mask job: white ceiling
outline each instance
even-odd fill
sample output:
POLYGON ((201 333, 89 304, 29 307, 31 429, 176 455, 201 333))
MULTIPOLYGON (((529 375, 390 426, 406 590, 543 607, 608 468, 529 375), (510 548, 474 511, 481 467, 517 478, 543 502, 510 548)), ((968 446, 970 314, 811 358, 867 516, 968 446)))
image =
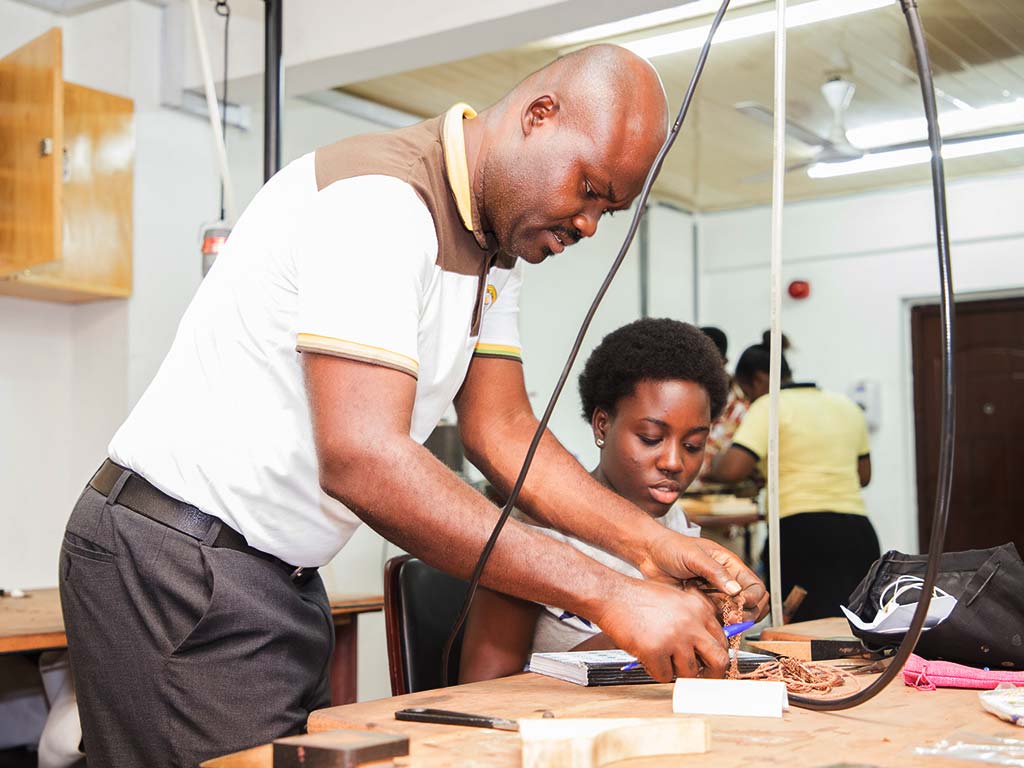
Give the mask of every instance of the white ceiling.
MULTIPOLYGON (((769 202, 773 129, 734 109, 738 101, 772 104, 772 34, 714 45, 687 122, 659 178, 655 193, 694 210, 721 210, 769 202)), ((839 74, 857 86, 847 113, 847 128, 921 115, 921 96, 904 19, 896 2, 889 7, 789 30, 788 40, 787 115, 820 135, 828 135, 833 117, 820 88, 829 76, 839 74)), ((1024 98, 1024 0, 921 0, 920 4, 942 110, 965 104, 974 108, 1024 98)), ((466 101, 479 108, 494 102, 515 82, 562 52, 540 41, 524 46, 343 86, 346 92, 421 116, 438 114, 455 101, 466 101)), ((804 171, 794 171, 786 176, 786 199, 793 200, 857 192, 880 187, 927 182, 928 164, 830 179, 810 179, 804 171)), ((1024 167, 1024 149, 947 161, 947 177, 996 173, 1024 167)), ((676 109, 694 67, 697 51, 653 58, 676 109)), ((791 138, 787 146, 789 164, 809 158, 812 149, 791 138)), ((774 7, 771 2, 739 10, 738 16, 774 7)), ((707 17, 666 27, 670 29, 708 23, 707 17)))

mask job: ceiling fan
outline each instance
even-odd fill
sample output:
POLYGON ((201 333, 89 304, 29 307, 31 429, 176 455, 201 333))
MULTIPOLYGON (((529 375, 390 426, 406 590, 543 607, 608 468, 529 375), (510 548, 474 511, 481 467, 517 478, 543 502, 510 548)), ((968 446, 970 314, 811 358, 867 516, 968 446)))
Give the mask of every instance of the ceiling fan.
MULTIPOLYGON (((786 167, 786 173, 805 168, 813 164, 844 162, 861 158, 866 155, 928 146, 927 139, 896 143, 868 148, 855 146, 848 140, 845 122, 846 114, 856 90, 854 83, 839 75, 832 75, 821 87, 822 95, 832 111, 832 122, 827 137, 797 122, 786 119, 786 139, 794 139, 812 150, 812 155, 786 167)), ((754 119, 771 126, 774 122, 773 110, 759 103, 748 100, 734 105, 736 110, 754 119)), ((956 144, 994 136, 1006 135, 1005 131, 942 138, 944 145, 956 144)), ((748 183, 762 182, 771 178, 771 170, 746 177, 741 181, 748 183)))

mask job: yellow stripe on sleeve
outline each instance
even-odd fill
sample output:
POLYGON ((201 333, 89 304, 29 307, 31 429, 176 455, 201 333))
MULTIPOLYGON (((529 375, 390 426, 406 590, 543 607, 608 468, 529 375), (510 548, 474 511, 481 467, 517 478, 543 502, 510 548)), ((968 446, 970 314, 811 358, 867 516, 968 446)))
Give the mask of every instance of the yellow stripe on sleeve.
POLYGON ((418 361, 405 355, 382 348, 347 340, 307 333, 299 333, 297 336, 296 349, 301 352, 310 352, 329 355, 379 365, 401 371, 418 378, 418 361))
POLYGON ((507 345, 483 343, 478 343, 474 350, 474 354, 479 356, 504 358, 522 361, 522 353, 521 348, 515 346, 507 345))

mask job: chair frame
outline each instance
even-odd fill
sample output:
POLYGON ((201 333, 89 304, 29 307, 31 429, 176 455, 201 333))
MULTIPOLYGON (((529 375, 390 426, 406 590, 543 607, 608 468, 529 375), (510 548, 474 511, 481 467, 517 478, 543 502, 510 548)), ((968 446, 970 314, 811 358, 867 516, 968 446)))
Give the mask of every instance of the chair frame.
POLYGON ((403 566, 413 556, 406 554, 389 558, 384 567, 384 613, 388 662, 392 696, 404 695, 409 692, 406 683, 407 677, 402 646, 403 640, 401 592, 399 585, 399 578, 403 566))

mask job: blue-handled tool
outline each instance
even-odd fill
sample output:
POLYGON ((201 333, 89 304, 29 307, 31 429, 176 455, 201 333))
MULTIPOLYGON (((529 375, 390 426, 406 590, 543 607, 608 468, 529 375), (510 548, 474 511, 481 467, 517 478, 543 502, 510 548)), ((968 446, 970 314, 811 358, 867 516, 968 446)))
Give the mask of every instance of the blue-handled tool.
MULTIPOLYGON (((724 626, 723 628, 726 638, 731 638, 744 632, 754 626, 755 622, 750 620, 743 622, 724 626)), ((633 661, 621 667, 620 671, 629 671, 637 668, 641 665, 639 661, 633 661)))
POLYGON ((725 636, 727 638, 731 638, 744 632, 753 627, 755 622, 750 620, 744 622, 728 625, 723 627, 725 636))

